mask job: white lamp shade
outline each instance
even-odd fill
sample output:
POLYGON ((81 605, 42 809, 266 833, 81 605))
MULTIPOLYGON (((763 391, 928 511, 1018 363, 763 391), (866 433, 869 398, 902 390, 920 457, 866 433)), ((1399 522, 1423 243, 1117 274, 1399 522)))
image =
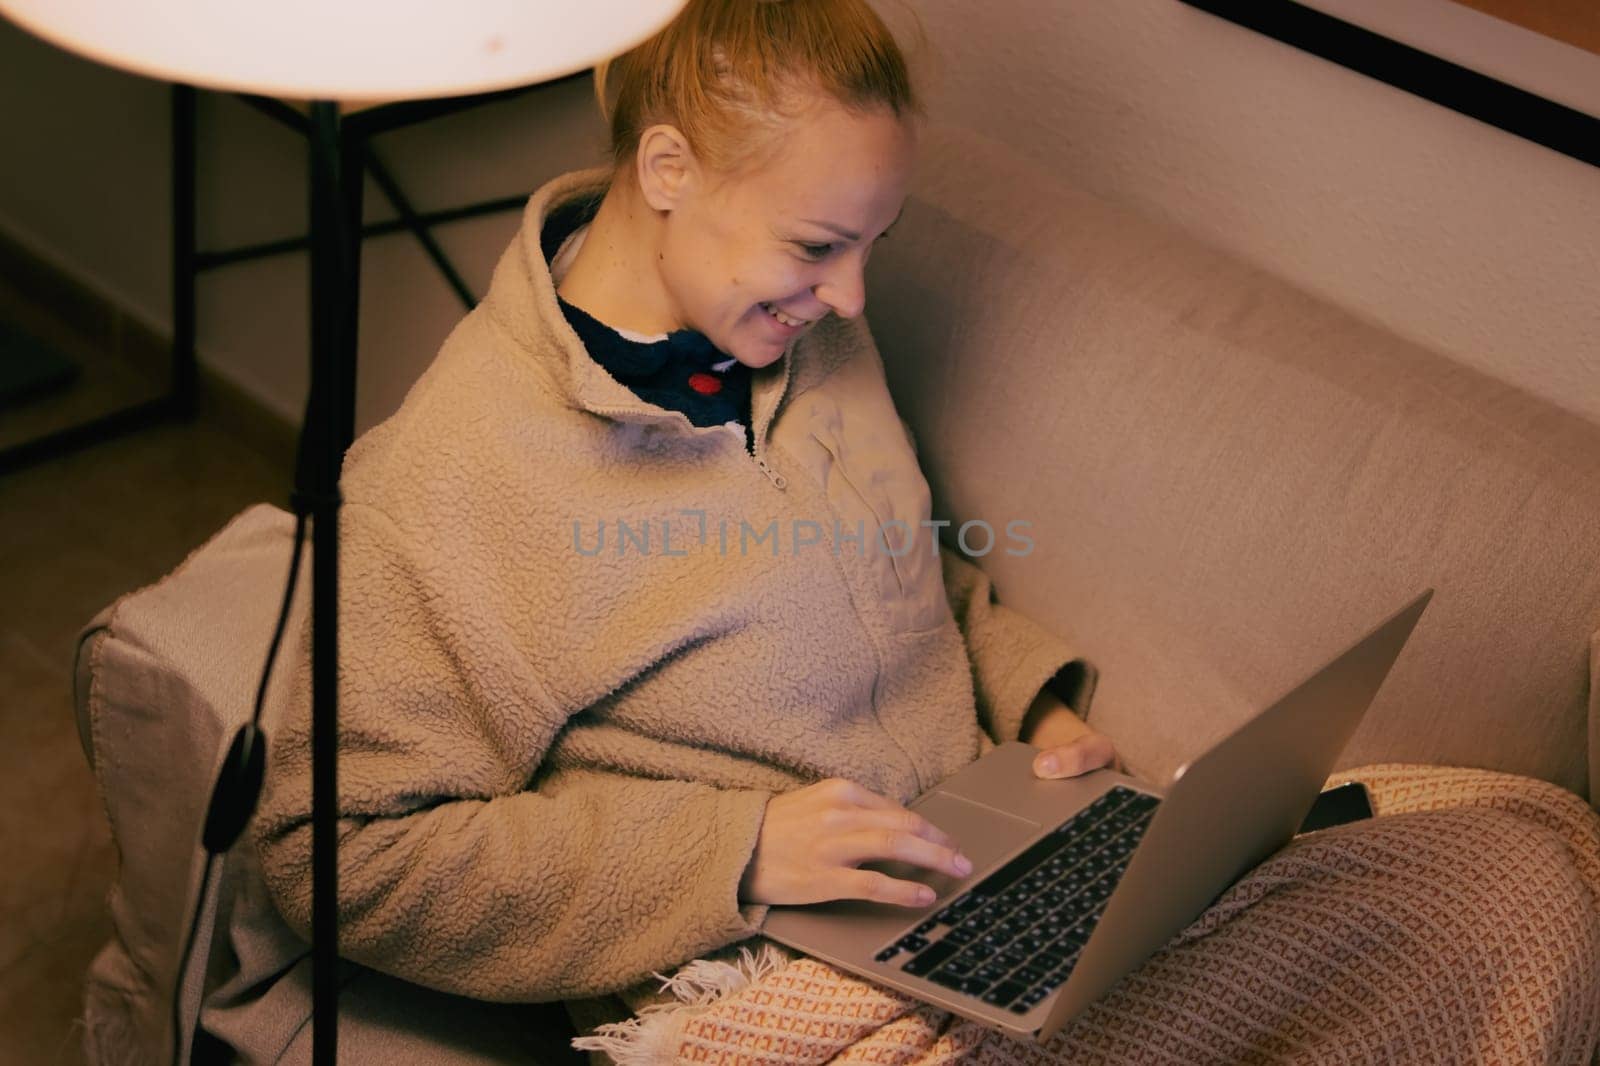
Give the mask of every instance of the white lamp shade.
POLYGON ((64 49, 111 66, 156 78, 216 89, 304 99, 355 100, 436 98, 527 85, 575 72, 627 50, 667 24, 686 0, 0 0, 0 12, 40 37, 64 49))

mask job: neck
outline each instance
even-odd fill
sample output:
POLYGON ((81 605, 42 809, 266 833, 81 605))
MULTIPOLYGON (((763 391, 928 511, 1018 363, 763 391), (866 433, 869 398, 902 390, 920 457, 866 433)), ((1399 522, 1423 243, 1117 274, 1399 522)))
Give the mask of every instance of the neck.
POLYGON ((684 322, 679 321, 656 267, 661 233, 661 220, 626 181, 616 179, 608 191, 588 229, 583 244, 557 291, 562 298, 610 327, 654 335, 684 328, 684 322))

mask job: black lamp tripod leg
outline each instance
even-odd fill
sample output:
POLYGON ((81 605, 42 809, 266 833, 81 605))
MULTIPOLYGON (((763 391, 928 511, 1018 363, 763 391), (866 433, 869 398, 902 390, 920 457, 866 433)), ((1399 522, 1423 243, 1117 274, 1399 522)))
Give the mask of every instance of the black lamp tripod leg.
POLYGON ((337 916, 337 631, 339 474, 352 408, 353 355, 348 303, 353 267, 350 261, 348 202, 342 178, 346 171, 337 104, 320 101, 313 104, 310 150, 311 250, 311 383, 297 476, 297 509, 308 509, 312 517, 312 613, 313 1029, 313 1062, 319 1066, 334 1066, 337 1055, 338 941, 337 916))
POLYGON ((197 236, 196 179, 196 108, 197 90, 192 86, 174 83, 171 94, 173 166, 172 188, 173 200, 173 361, 170 388, 176 414, 182 418, 193 417, 197 405, 196 317, 197 236))
POLYGON ((344 252, 339 301, 341 320, 340 357, 337 361, 340 375, 339 388, 340 399, 338 448, 341 459, 354 440, 361 262, 363 239, 363 206, 367 156, 370 150, 366 137, 356 124, 341 121, 339 132, 340 157, 339 176, 343 224, 339 230, 344 252))
POLYGON ((369 149, 364 160, 365 166, 398 214, 407 229, 411 232, 469 312, 477 305, 477 299, 460 275, 428 228, 428 224, 416 211, 391 173, 376 154, 369 149))

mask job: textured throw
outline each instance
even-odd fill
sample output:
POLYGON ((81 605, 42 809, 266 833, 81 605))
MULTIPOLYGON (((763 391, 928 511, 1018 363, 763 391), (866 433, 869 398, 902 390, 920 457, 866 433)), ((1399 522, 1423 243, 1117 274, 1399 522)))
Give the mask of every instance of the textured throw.
POLYGON ((663 985, 664 1001, 635 1000, 640 1016, 573 1042, 623 1063, 872 1064, 1215 1063, 1590 1063, 1600 1034, 1600 818, 1575 795, 1542 781, 1478 770, 1382 765, 1346 772, 1329 783, 1363 780, 1381 817, 1298 838, 1232 887, 1201 917, 1090 1010, 1042 1046, 1017 1041, 769 944, 686 966, 663 985))

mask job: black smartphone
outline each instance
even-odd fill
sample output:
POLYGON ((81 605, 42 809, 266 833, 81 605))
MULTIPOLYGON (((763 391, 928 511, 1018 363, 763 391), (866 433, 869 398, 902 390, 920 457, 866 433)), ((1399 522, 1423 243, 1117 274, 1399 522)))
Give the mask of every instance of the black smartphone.
POLYGON ((1357 782, 1351 782, 1321 792, 1298 830, 1301 834, 1371 817, 1373 813, 1368 792, 1364 784, 1357 782))

